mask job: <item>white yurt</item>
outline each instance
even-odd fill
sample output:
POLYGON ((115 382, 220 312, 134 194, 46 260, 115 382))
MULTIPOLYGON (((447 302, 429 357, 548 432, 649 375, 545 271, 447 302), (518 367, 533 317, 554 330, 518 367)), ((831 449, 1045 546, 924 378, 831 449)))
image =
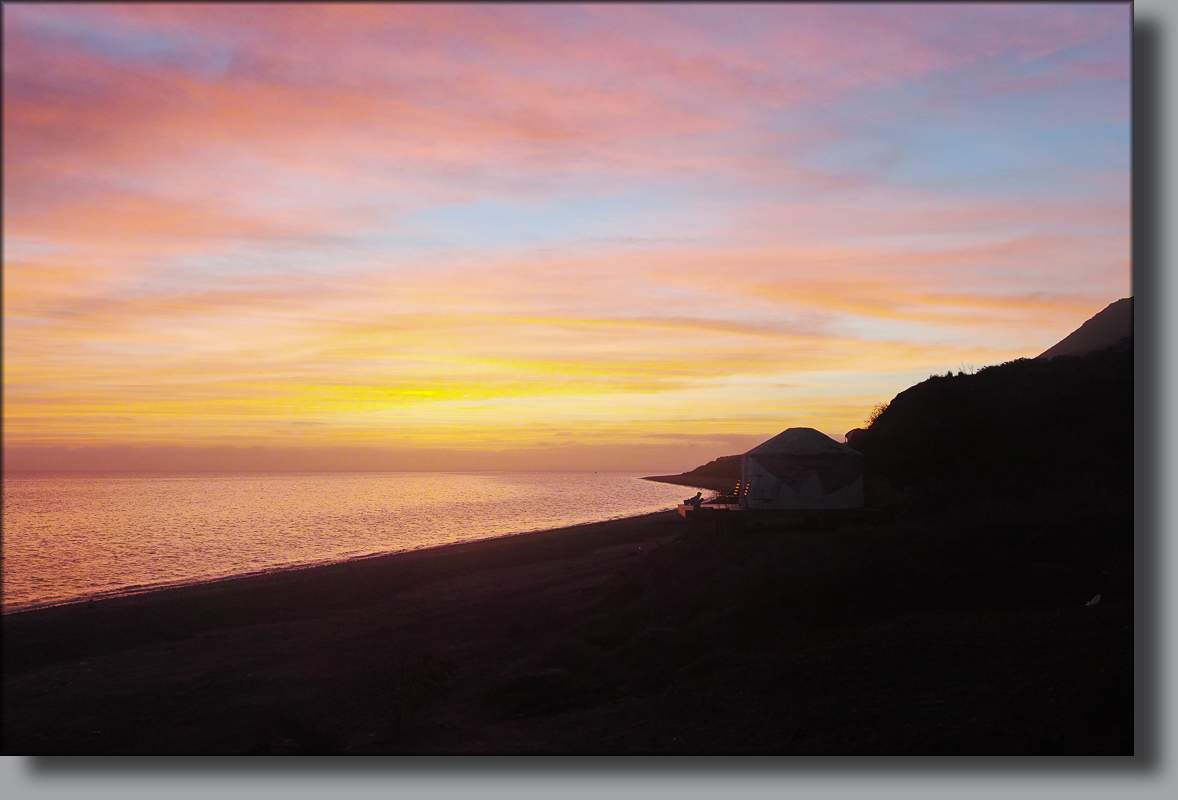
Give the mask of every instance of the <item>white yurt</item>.
POLYGON ((818 509, 863 507, 863 457, 859 452, 811 428, 800 427, 788 429, 742 455, 742 480, 738 492, 741 506, 750 509, 818 509))

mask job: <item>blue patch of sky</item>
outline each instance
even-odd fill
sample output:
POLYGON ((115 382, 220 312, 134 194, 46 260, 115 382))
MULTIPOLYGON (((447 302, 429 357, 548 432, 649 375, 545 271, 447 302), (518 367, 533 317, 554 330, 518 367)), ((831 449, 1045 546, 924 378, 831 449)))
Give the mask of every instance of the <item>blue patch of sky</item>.
POLYGON ((52 44, 64 44, 120 65, 164 66, 181 69, 202 80, 214 80, 226 74, 232 61, 232 52, 188 32, 163 32, 124 25, 102 13, 101 7, 17 5, 5 5, 5 15, 31 30, 34 36, 52 44))
POLYGON ((810 166, 834 174, 924 186, 967 185, 971 188, 1022 189, 1053 171, 1075 167, 1128 171, 1129 159, 1128 81, 1105 77, 1088 80, 1067 72, 1073 63, 1113 63, 1121 54, 1100 44, 1072 48, 1021 64, 1003 54, 914 81, 872 87, 832 105, 792 107, 779 111, 769 123, 789 143, 791 131, 812 126, 831 131, 829 136, 788 153, 810 166), (1019 82, 1047 78, 1041 86, 1019 82))
POLYGON ((1051 128, 1028 121, 1042 102, 1027 97, 990 101, 984 120, 972 115, 962 124, 917 113, 905 118, 873 119, 867 114, 845 118, 839 124, 845 135, 831 137, 800 156, 804 164, 833 174, 856 175, 908 186, 965 186, 971 189, 1023 190, 1036 188, 1045 174, 1074 167, 1127 171, 1129 164, 1129 130, 1126 124, 1098 121, 1051 128))
POLYGON ((942 128, 938 126, 893 128, 885 134, 903 155, 890 166, 889 178, 902 183, 915 184, 968 182, 975 187, 981 183, 996 188, 1015 188, 1048 172, 1075 166, 1105 169, 1128 169, 1129 141, 1124 126, 1095 123, 1062 130, 1050 130, 1034 126, 978 126, 967 130, 942 128))
MULTIPOLYGON (((702 227, 679 217, 673 195, 636 193, 622 196, 569 197, 515 202, 486 200, 429 207, 405 213, 389 211, 378 221, 379 196, 337 199, 358 202, 367 220, 346 230, 302 232, 295 230, 213 243, 207 252, 170 259, 155 274, 156 288, 184 288, 222 279, 273 274, 330 277, 368 268, 378 261, 386 271, 413 270, 459 251, 491 255, 527 252, 568 245, 583 251, 586 246, 630 248, 697 241, 702 227)), ((307 196, 322 204, 329 189, 308 178, 309 185, 282 198, 269 186, 262 199, 270 213, 286 208, 305 212, 307 196)), ((300 181, 289 175, 282 188, 291 191, 300 181)))
POLYGON ((380 240, 389 247, 426 247, 487 250, 500 252, 567 244, 592 244, 633 246, 648 242, 662 244, 669 240, 685 240, 699 235, 700 229, 693 221, 674 213, 682 208, 680 199, 660 192, 605 196, 557 198, 519 202, 483 200, 471 203, 443 205, 414 211, 399 219, 380 240))

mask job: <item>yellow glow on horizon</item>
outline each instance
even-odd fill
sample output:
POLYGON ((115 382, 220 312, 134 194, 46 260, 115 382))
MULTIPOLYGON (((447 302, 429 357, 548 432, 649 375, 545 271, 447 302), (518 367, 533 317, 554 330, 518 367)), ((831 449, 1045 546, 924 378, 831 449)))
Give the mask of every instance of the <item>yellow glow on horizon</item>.
POLYGON ((933 373, 1038 355, 1131 288, 1127 11, 1113 3, 1071 10, 1063 27, 1053 6, 961 6, 913 23, 903 5, 831 10, 817 6, 549 9, 539 6, 292 5, 259 15, 244 6, 16 4, 5 8, 3 423, 5 445, 141 443, 492 448, 609 447, 623 465, 622 447, 692 447, 696 435, 718 448, 801 424, 836 435, 860 425, 873 406, 933 373), (1019 111, 1028 104, 1058 110, 1048 128, 1019 111), (877 50, 882 24, 895 47, 877 50))

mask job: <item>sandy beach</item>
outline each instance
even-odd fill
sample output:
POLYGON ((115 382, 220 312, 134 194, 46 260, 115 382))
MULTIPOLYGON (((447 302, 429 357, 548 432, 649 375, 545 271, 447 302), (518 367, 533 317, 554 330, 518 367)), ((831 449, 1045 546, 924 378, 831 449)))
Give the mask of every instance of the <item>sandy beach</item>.
POLYGON ((12 754, 153 753, 912 753, 1123 752, 1132 748, 1132 719, 1122 712, 1132 696, 1132 592, 1113 592, 1095 608, 1049 592, 1016 604, 880 600, 845 588, 861 577, 858 559, 913 531, 856 523, 836 535, 755 527, 739 531, 689 523, 672 511, 633 518, 4 616, 4 752, 12 754))

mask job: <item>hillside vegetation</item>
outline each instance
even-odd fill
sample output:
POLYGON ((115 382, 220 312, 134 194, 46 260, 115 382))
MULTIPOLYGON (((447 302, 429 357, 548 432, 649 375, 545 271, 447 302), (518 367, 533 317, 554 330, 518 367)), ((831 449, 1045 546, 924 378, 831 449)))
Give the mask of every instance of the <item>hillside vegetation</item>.
POLYGON ((1079 357, 1017 360, 969 374, 935 376, 900 393, 867 428, 848 432, 847 443, 865 454, 868 505, 892 503, 938 506, 963 503, 1051 502, 1067 498, 1075 502, 1131 494, 1133 470, 1133 366, 1132 339, 1125 339, 1118 347, 1079 357))

